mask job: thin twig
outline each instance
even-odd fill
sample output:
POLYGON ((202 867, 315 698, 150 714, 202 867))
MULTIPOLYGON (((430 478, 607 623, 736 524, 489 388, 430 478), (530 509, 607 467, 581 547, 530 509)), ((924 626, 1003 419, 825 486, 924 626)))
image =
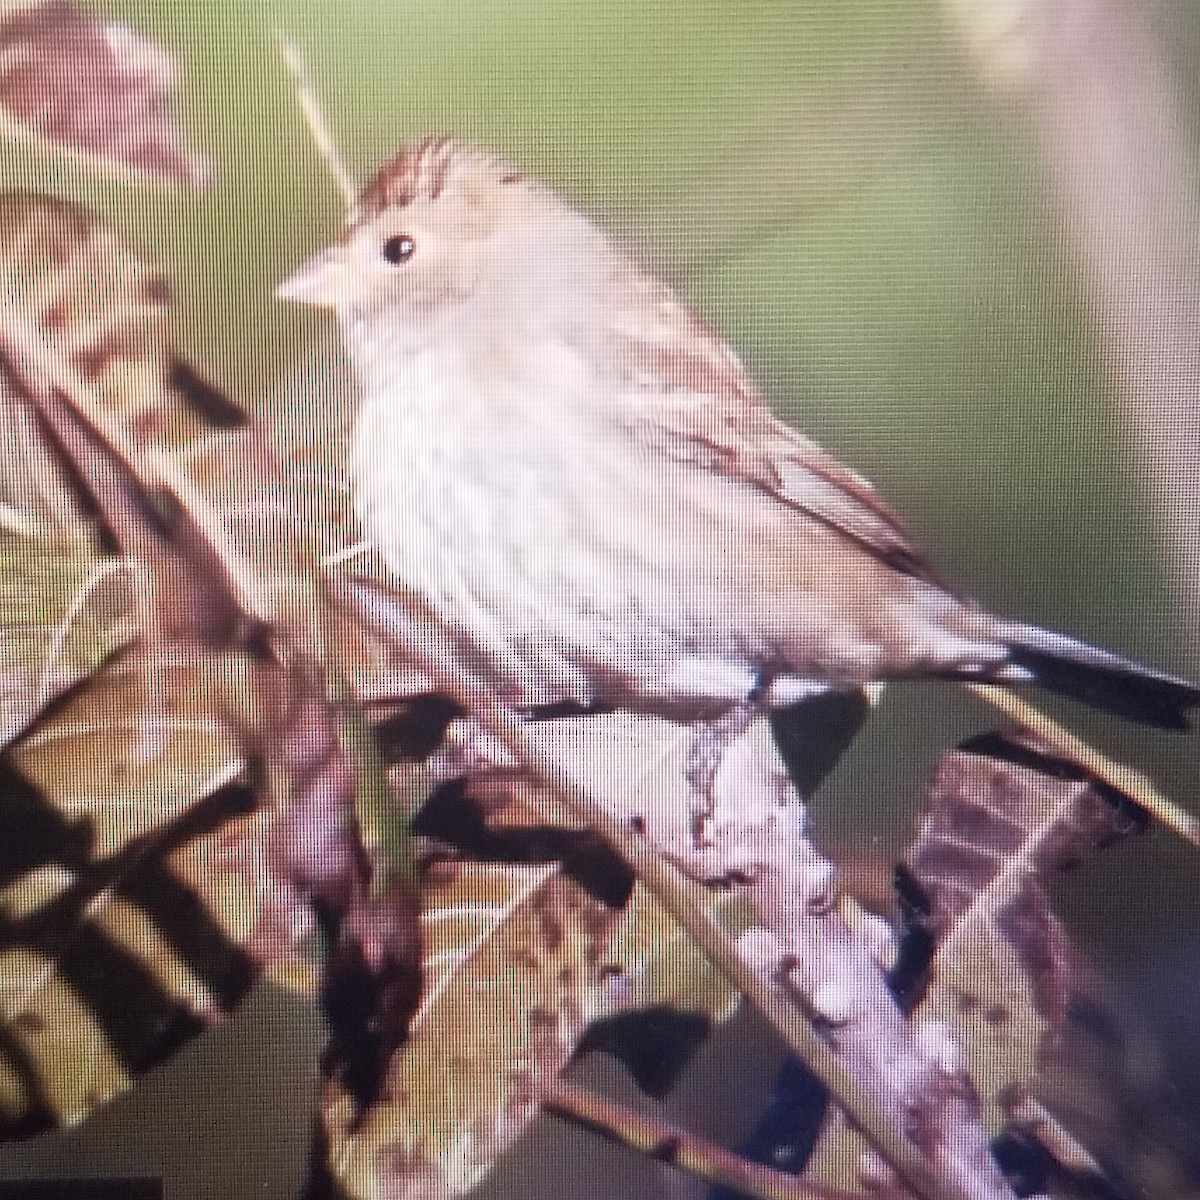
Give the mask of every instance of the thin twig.
POLYGON ((341 195, 347 212, 347 223, 353 222, 358 216, 358 190, 350 173, 346 167, 330 129, 305 58, 297 43, 288 35, 280 31, 277 35, 281 54, 294 84, 297 99, 306 126, 317 150, 341 195))
POLYGON ((643 1154, 687 1172, 714 1185, 729 1187, 764 1200, 856 1200, 854 1195, 749 1161, 666 1121, 637 1113, 559 1076, 547 1095, 546 1109, 643 1154))
POLYGON ((973 693, 1102 781, 1130 798, 1165 826, 1173 830, 1195 847, 1200 848, 1200 820, 1163 795, 1144 774, 1105 755, 1013 692, 993 685, 968 684, 973 693))

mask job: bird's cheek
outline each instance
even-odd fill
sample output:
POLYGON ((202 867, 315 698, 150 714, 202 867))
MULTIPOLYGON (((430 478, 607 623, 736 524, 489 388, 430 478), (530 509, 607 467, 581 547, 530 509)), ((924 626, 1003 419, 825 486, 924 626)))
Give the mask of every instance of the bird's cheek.
POLYGON ((439 263, 435 278, 434 289, 441 299, 448 302, 463 300, 472 295, 476 287, 475 273, 470 262, 459 256, 448 255, 439 263))
POLYGON ((406 281, 409 285, 409 296, 412 302, 426 310, 442 309, 459 304, 467 300, 474 294, 475 288, 473 273, 451 258, 440 262, 426 264, 426 269, 419 274, 415 273, 406 281))

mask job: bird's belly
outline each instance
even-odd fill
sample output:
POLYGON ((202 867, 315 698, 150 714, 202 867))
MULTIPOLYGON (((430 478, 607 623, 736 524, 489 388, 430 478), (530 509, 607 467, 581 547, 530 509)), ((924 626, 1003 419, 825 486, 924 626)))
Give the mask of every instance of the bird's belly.
POLYGON ((535 444, 502 429, 449 431, 442 422, 437 438, 399 434, 393 421, 372 421, 365 413, 356 438, 355 491, 364 527, 400 580, 425 596, 439 614, 482 655, 508 696, 527 704, 665 699, 736 701, 754 684, 753 654, 731 632, 732 622, 721 611, 721 563, 701 562, 689 548, 680 515, 695 508, 679 490, 693 485, 694 475, 671 479, 672 468, 651 471, 632 448, 605 444, 604 439, 549 428, 535 444))

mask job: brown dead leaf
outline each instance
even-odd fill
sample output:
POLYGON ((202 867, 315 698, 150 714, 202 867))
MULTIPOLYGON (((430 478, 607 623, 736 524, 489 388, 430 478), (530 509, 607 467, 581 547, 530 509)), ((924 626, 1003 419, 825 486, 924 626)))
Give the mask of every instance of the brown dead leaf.
POLYGON ((391 794, 367 724, 347 701, 325 648, 322 585, 288 519, 285 490, 266 450, 230 405, 222 405, 170 353, 168 290, 152 267, 103 224, 72 206, 43 197, 0 197, 0 267, 9 300, 0 312, 0 351, 9 385, 1 398, 24 422, 45 496, 66 492, 65 504, 27 505, 34 526, 64 527, 100 561, 117 561, 131 581, 137 640, 116 666, 79 685, 71 701, 34 726, 10 762, 42 809, 75 832, 79 850, 65 865, 47 845, 14 860, 4 876, 15 897, 3 1012, 13 1049, 4 1057, 9 1125, 20 1133, 33 1124, 76 1119, 238 998, 261 967, 290 952, 319 912, 340 951, 389 976, 392 1018, 404 1029, 404 968, 414 993, 416 921, 401 821, 393 821, 388 858, 370 856, 359 840, 358 806, 384 819, 391 794), (191 1008, 183 1019, 141 1027, 143 1009, 120 1010, 126 1025, 87 1018, 96 1003, 80 976, 103 975, 114 922, 120 926, 120 954, 153 994, 191 1008), (164 933, 154 890, 126 895, 128 879, 169 880, 173 898, 216 932, 205 951, 239 958, 238 987, 206 993, 195 981, 209 959, 184 955, 164 933), (238 796, 235 811, 207 817, 210 796, 238 796), (90 1065, 75 1082, 64 1077, 74 1054, 90 1065), (375 941, 385 918, 394 931, 381 958, 375 941), (44 932, 46 904, 53 911, 54 929, 44 932))
POLYGON ((130 643, 136 631, 128 579, 117 560, 96 557, 76 540, 57 532, 38 535, 0 531, 0 632, 0 749, 21 734, 51 702, 97 669, 111 655, 130 643))
POLYGON ((331 1170, 351 1196, 431 1197, 457 1195, 473 1187, 538 1112, 547 1091, 568 1060, 587 1023, 603 1006, 602 962, 613 913, 552 866, 525 867, 446 864, 434 869, 423 894, 424 987, 408 1041, 389 1067, 380 1098, 362 1114, 344 1085, 335 1079, 328 1085, 323 1110, 331 1170))
POLYGON ((0 801, 0 1093, 0 1134, 12 1136, 79 1119, 239 1001, 258 971, 251 940, 264 922, 303 922, 303 912, 265 868, 268 827, 227 729, 206 706, 213 687, 195 663, 143 660, 135 650, 103 671, 5 756, 0 801))
POLYGON ((943 759, 930 787, 929 809, 905 864, 930 903, 925 922, 937 941, 929 988, 917 1012, 923 1017, 946 1020, 956 1027, 992 1129, 998 1131, 1037 1078, 1040 1060, 1064 1023, 1077 964, 1068 936, 1052 912, 1040 878, 1146 826, 1144 815, 1118 794, 1036 745, 993 735, 974 739, 943 759))
POLYGON ((195 187, 207 186, 213 180, 210 165, 187 148, 172 109, 177 72, 176 64, 167 52, 124 23, 106 19, 69 0, 11 0, 0 14, 0 114, 6 115, 10 136, 29 137, 74 151, 125 177, 150 176, 195 187))

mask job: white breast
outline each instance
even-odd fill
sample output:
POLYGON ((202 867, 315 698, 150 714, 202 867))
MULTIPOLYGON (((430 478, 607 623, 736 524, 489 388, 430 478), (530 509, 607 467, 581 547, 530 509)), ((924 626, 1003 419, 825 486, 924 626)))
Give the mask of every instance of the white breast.
POLYGON ((588 623, 581 610, 597 605, 604 612, 612 608, 612 538, 594 546, 593 530, 623 491, 612 477, 623 461, 585 428, 587 406, 569 403, 572 393, 587 386, 585 367, 562 347, 515 371, 512 363, 429 350, 407 356, 382 389, 366 398, 355 431, 353 454, 354 490, 363 526, 400 579, 426 596, 446 619, 471 635, 507 680, 517 679, 542 702, 591 699, 586 647, 578 644, 588 623), (553 376, 550 390, 537 374, 553 376))
POLYGON ((500 677, 528 703, 583 702, 624 693, 741 698, 755 680, 744 639, 736 635, 741 610, 724 556, 744 543, 727 508, 736 501, 727 482, 648 453, 611 419, 612 401, 572 348, 560 342, 515 361, 426 350, 392 358, 399 365, 365 398, 355 432, 353 454, 354 491, 363 526, 399 579, 422 594, 489 657, 500 677))

